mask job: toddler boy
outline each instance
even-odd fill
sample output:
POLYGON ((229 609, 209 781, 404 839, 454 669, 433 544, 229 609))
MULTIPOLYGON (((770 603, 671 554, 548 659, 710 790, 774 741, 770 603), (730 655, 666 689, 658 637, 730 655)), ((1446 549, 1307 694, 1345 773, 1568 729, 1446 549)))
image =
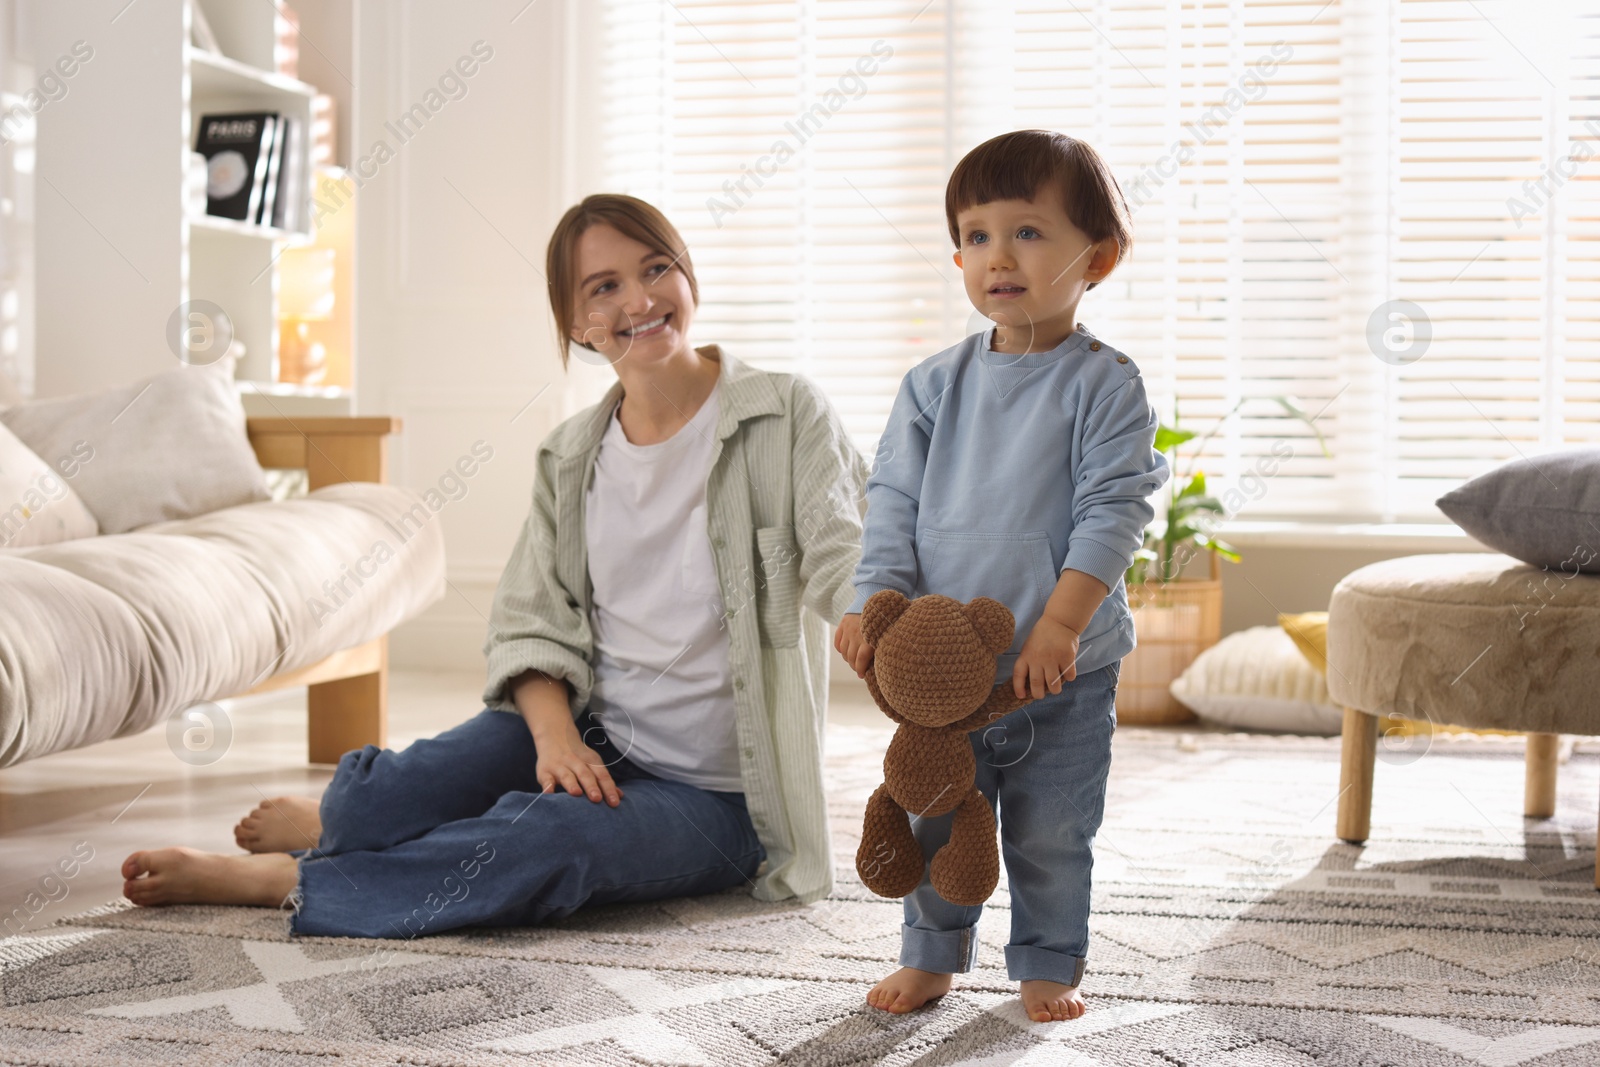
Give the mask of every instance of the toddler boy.
MULTIPOLYGON (((945 214, 972 305, 999 324, 919 363, 903 378, 868 486, 863 555, 853 578, 858 596, 836 632, 835 646, 859 675, 872 663, 858 620, 866 599, 879 590, 1001 600, 1016 616, 1016 641, 1001 659, 996 680, 1035 700, 972 735, 980 791, 996 805, 1011 898, 1011 937, 1004 954, 1030 1020, 1076 1019, 1085 1008, 1079 991, 1087 954, 1092 840, 1101 822, 1115 718, 1113 703, 1121 658, 1134 648, 1133 623, 1122 581, 1154 512, 1147 499, 1168 479, 1167 463, 1153 448, 1157 422, 1135 363, 1076 322, 1080 298, 1108 276, 1132 244, 1129 217, 1121 191, 1105 162, 1084 142, 1053 132, 1026 129, 981 143, 957 165, 947 185, 945 214)), ((950 990, 952 974, 973 969, 980 907, 953 906, 935 894, 927 877, 905 900, 900 968, 870 990, 868 1004, 895 1013, 910 1011, 950 990)), ((911 820, 926 858, 948 839, 952 815, 911 820)))

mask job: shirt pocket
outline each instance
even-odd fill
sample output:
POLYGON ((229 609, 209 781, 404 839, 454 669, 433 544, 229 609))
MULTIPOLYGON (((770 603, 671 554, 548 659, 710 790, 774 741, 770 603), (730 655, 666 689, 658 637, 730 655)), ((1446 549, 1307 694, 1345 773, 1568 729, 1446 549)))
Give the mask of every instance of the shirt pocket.
POLYGON ((916 549, 923 592, 949 596, 964 603, 982 595, 999 601, 1012 611, 1017 626, 1010 652, 1016 652, 1039 617, 1055 585, 1057 578, 1048 531, 1032 531, 1019 534, 924 529, 917 534, 916 549))
POLYGON ((762 646, 777 648, 792 647, 798 645, 800 633, 800 583, 798 573, 800 558, 793 526, 786 525, 755 528, 758 575, 756 598, 762 646))

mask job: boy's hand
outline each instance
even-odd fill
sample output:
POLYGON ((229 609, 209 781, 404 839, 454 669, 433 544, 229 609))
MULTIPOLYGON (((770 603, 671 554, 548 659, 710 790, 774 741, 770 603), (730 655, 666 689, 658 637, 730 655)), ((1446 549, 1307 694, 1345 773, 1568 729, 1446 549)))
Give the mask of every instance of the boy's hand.
POLYGON ((1063 681, 1075 680, 1079 633, 1043 614, 1032 628, 1016 660, 1013 675, 1013 689, 1018 699, 1030 694, 1036 699, 1061 692, 1063 681))
POLYGON ((863 677, 873 658, 873 647, 867 643, 861 632, 860 621, 861 617, 860 613, 844 614, 836 631, 834 641, 835 647, 858 677, 863 677))

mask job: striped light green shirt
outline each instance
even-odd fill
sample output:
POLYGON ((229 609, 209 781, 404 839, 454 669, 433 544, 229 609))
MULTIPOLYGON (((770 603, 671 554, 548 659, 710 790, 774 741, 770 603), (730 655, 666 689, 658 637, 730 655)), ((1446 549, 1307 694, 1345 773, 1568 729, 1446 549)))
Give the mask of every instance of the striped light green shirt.
MULTIPOLYGON (((821 770, 831 630, 855 596, 851 578, 860 556, 867 467, 820 388, 801 376, 756 370, 708 345, 701 353, 720 362, 720 410, 707 492, 708 527, 728 628, 742 781, 751 820, 768 856, 753 889, 758 899, 814 901, 830 892, 834 875, 821 770)), ((486 706, 513 712, 509 681, 531 668, 570 682, 574 717, 588 705, 592 686, 591 594, 584 523, 585 500, 603 434, 623 393, 617 382, 600 402, 559 425, 538 448, 532 507, 497 588, 487 640, 486 706)))

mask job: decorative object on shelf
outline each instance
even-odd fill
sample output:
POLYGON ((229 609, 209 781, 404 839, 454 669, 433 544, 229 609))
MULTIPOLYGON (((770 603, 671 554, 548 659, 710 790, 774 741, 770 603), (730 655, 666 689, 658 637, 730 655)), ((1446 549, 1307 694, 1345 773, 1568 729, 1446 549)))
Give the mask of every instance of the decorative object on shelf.
POLYGON ((192 150, 188 155, 188 167, 186 171, 186 213, 190 218, 207 215, 208 206, 209 162, 205 154, 192 150))
POLYGON ((290 248, 279 259, 279 381, 307 385, 321 385, 327 374, 327 352, 324 343, 312 337, 310 324, 332 320, 335 304, 335 250, 330 248, 290 248))
POLYGON ((302 222, 304 206, 293 192, 303 186, 304 153, 299 149, 300 127, 292 118, 274 112, 203 115, 195 149, 206 161, 206 214, 284 230, 298 230, 302 222))
MULTIPOLYGON (((1205 473, 1195 468, 1204 445, 1248 400, 1240 400, 1203 435, 1182 428, 1175 408, 1173 426, 1159 425, 1154 447, 1166 455, 1171 470, 1165 516, 1146 531, 1145 540, 1126 576, 1128 598, 1134 619, 1138 645, 1123 663, 1117 702, 1118 722, 1147 725, 1193 721, 1194 714, 1171 694, 1171 685, 1199 655, 1221 638, 1222 592, 1219 557, 1238 563, 1239 553, 1211 533, 1210 524, 1227 511, 1221 501, 1208 493, 1205 473), (1202 552, 1207 556, 1209 572, 1205 579, 1184 578, 1185 567, 1202 552), (1186 469, 1178 474, 1178 448, 1192 441, 1194 445, 1186 469)), ((1295 398, 1284 395, 1258 398, 1276 403, 1289 415, 1309 427, 1326 456, 1329 452, 1320 430, 1295 398)))
POLYGON ((256 221, 260 213, 278 114, 268 112, 210 114, 201 116, 195 149, 208 160, 207 214, 242 221, 256 221))

